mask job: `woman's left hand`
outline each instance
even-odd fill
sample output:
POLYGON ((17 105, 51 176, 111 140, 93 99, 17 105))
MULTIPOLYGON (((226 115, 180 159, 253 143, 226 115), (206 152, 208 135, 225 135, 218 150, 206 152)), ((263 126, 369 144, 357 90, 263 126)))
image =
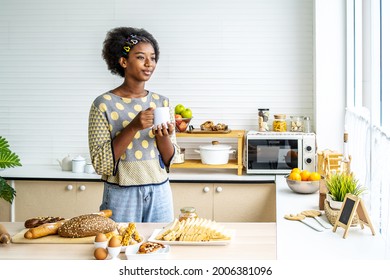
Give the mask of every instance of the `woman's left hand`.
POLYGON ((163 137, 164 136, 168 136, 173 134, 175 128, 173 123, 167 122, 166 125, 158 125, 157 127, 153 127, 152 130, 153 134, 157 136, 163 137))

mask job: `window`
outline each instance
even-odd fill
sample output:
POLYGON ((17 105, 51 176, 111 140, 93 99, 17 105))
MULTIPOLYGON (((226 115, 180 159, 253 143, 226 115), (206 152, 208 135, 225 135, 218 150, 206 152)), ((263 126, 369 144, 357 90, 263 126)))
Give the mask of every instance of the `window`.
POLYGON ((390 30, 390 1, 384 0, 348 0, 346 8, 347 35, 347 107, 345 124, 350 133, 350 152, 352 156, 351 169, 357 176, 359 180, 369 191, 364 197, 370 208, 371 217, 376 227, 386 241, 386 256, 390 259, 390 180, 388 174, 390 167, 390 30))

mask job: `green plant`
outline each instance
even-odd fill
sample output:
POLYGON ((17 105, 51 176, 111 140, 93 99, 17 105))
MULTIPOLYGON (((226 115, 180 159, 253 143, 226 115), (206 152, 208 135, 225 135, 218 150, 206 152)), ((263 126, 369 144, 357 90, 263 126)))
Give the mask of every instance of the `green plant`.
POLYGON ((362 187, 352 173, 334 173, 329 176, 326 180, 326 185, 330 195, 335 201, 344 201, 344 198, 347 193, 350 193, 354 195, 359 196, 367 189, 362 187))
MULTIPOLYGON (((12 168, 17 166, 21 166, 20 160, 18 156, 13 152, 9 149, 9 145, 7 141, 4 137, 0 136, 0 169, 5 168, 12 168)), ((5 179, 0 176, 0 198, 2 198, 7 201, 7 202, 12 203, 14 198, 16 195, 16 191, 9 185, 5 179)))

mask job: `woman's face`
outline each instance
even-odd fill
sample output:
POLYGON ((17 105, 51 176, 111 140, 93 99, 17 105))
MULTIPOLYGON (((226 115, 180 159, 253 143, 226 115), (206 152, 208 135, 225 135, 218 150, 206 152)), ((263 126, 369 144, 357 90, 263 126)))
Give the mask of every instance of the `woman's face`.
POLYGON ((153 46, 149 43, 141 42, 136 45, 132 47, 128 57, 125 69, 125 77, 128 78, 134 79, 138 81, 148 81, 153 73, 156 66, 156 59, 155 52, 153 46))

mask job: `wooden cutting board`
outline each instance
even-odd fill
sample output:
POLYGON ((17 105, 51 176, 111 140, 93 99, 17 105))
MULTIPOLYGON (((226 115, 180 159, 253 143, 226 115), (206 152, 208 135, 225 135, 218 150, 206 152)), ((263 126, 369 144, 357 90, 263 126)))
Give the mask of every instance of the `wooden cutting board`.
POLYGON ((24 234, 29 229, 25 229, 15 235, 11 238, 12 243, 38 244, 93 244, 95 236, 86 237, 82 238, 67 238, 61 237, 58 235, 51 235, 35 239, 28 239, 24 238, 24 234))
POLYGON ((197 129, 192 129, 194 130, 187 130, 187 133, 198 134, 227 134, 231 132, 231 130, 229 129, 217 131, 213 131, 197 129))

